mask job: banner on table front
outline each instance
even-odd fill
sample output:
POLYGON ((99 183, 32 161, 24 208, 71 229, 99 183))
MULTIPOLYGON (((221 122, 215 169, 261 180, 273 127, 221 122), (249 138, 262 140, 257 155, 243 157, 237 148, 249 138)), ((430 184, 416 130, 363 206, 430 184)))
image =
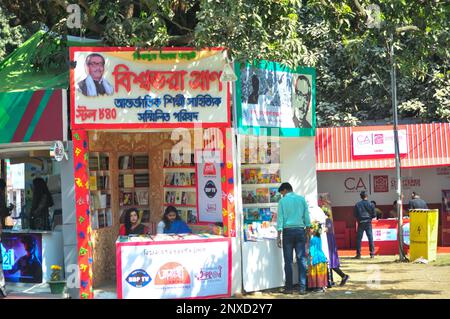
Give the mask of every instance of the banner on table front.
POLYGON ((71 71, 71 105, 72 123, 76 128, 153 127, 188 127, 194 123, 218 126, 229 126, 230 121, 229 110, 229 87, 227 83, 222 83, 219 79, 226 61, 221 49, 215 48, 208 50, 197 51, 190 49, 167 49, 159 51, 145 51, 137 52, 135 48, 70 48, 70 55, 74 67, 71 71))
POLYGON ((196 151, 196 156, 198 183, 197 189, 198 199, 198 218, 199 222, 223 222, 222 211, 222 194, 221 171, 221 155, 220 151, 210 151, 206 150, 204 151, 196 151))
POLYGON ((239 82, 237 86, 237 107, 239 128, 245 133, 251 128, 254 133, 262 135, 266 132, 270 135, 293 136, 314 136, 316 123, 315 110, 315 85, 316 81, 315 68, 301 68, 291 69, 274 62, 260 61, 252 65, 248 63, 244 66, 236 65, 236 71, 239 77, 239 82), (259 128, 270 129, 266 131, 260 131, 259 128))
MULTIPOLYGON (((378 228, 380 229, 373 228, 372 233, 373 231, 373 240, 376 241, 396 241, 397 239, 397 228, 378 228)), ((404 244, 409 245, 410 243, 410 232, 409 221, 403 221, 403 240, 404 244)), ((364 232, 363 236, 362 241, 367 242, 368 242, 368 239, 366 233, 364 232)))
POLYGON ((230 274, 229 263, 229 239, 225 239, 218 241, 205 240, 200 242, 189 242, 177 241, 172 243, 148 244, 120 245, 122 298, 160 299, 165 298, 189 298, 213 296, 229 296, 229 278, 230 274))

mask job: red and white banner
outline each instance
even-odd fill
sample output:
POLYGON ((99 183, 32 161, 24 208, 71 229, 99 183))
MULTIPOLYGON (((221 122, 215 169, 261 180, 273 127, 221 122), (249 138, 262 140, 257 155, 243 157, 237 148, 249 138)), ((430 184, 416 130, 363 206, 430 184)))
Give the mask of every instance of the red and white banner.
MULTIPOLYGON (((390 156, 395 155, 394 132, 391 130, 381 130, 379 131, 354 131, 352 136, 353 148, 353 156, 390 156)), ((406 130, 398 130, 399 150, 400 154, 407 154, 407 145, 406 130)))
POLYGON ((135 48, 70 48, 70 57, 74 67, 71 71, 71 110, 72 128, 120 128, 191 127, 196 123, 200 123, 204 126, 230 127, 229 84, 220 82, 220 77, 226 61, 221 48, 198 51, 187 48, 169 48, 159 51, 145 51, 137 52, 135 48))

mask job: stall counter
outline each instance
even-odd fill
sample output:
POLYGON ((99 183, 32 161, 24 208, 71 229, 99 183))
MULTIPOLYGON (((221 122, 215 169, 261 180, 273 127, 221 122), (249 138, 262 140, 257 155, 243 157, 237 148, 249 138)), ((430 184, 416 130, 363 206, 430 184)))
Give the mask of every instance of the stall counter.
POLYGON ((154 236, 142 236, 130 237, 122 236, 116 241, 117 283, 117 298, 150 299, 181 298, 208 298, 231 297, 231 243, 230 238, 206 234, 186 234, 176 235, 161 234, 154 236))
MULTIPOLYGON (((386 219, 372 220, 372 227, 375 250, 375 255, 394 255, 398 254, 399 249, 397 240, 398 230, 398 223, 396 218, 386 219)), ((409 219, 405 218, 403 221, 403 227, 404 245, 405 253, 407 253, 409 249, 409 219)), ((369 254, 369 245, 367 237, 365 233, 364 233, 361 244, 361 252, 364 256, 369 254)))

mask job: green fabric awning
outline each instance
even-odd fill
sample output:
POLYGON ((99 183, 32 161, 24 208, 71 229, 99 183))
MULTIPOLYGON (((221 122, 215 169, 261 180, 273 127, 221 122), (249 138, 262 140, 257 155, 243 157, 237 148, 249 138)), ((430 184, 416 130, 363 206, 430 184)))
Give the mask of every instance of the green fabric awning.
POLYGON ((38 72, 33 68, 32 61, 34 52, 42 40, 45 33, 44 31, 37 31, 34 35, 8 56, 0 64, 0 92, 34 91, 37 90, 63 88, 67 89, 69 85, 69 72, 68 68, 51 72, 38 72))

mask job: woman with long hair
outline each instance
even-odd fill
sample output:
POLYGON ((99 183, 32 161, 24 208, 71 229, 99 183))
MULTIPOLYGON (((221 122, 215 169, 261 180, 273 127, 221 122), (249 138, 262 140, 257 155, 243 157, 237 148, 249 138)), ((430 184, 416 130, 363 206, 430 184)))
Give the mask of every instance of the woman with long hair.
POLYGON ((168 206, 165 211, 162 220, 157 227, 157 233, 160 234, 164 233, 165 234, 173 233, 177 234, 186 233, 192 233, 191 229, 188 226, 181 218, 177 210, 174 206, 168 206))
POLYGON ((49 211, 49 207, 53 206, 54 202, 51 194, 44 179, 38 177, 33 180, 33 194, 31 211, 30 216, 31 219, 30 222, 31 229, 42 230, 50 230, 49 211))
POLYGON ((125 213, 124 220, 124 224, 122 224, 120 229, 119 232, 120 235, 127 236, 132 234, 137 235, 143 235, 149 233, 149 228, 144 225, 140 222, 139 213, 137 209, 135 208, 129 208, 125 213))

